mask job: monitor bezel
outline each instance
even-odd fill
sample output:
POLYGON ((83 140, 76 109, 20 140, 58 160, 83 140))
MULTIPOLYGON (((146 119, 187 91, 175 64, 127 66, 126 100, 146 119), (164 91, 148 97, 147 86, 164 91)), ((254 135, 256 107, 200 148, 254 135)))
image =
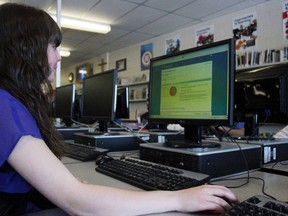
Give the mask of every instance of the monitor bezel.
MULTIPOLYGON (((117 87, 117 80, 118 72, 116 69, 112 69, 110 70, 109 70, 102 72, 89 76, 84 79, 83 80, 82 99, 82 118, 85 119, 92 119, 96 121, 112 121, 115 119, 116 103, 116 99, 117 93, 116 95, 117 87), (96 79, 98 78, 96 77, 102 76, 109 73, 113 73, 112 77, 113 77, 112 83, 113 91, 112 89, 111 105, 109 115, 102 116, 98 115, 87 114, 85 108, 85 100, 88 100, 84 97, 86 97, 85 92, 86 88, 87 88, 85 83, 86 83, 87 80, 96 79)), ((102 91, 98 93, 100 94, 104 94, 106 93, 102 91)), ((95 106, 97 108, 97 103, 96 101, 95 106)))
POLYGON ((69 84, 61 86, 55 88, 55 97, 54 101, 55 111, 55 117, 57 118, 68 119, 69 117, 69 120, 73 118, 73 108, 75 100, 75 84, 73 83, 71 84, 69 84), (69 106, 70 110, 69 109, 69 114, 65 115, 59 114, 57 112, 57 106, 56 102, 57 98, 57 94, 59 94, 59 90, 60 91, 67 88, 69 88, 71 95, 70 93, 71 99, 70 103, 71 102, 69 106))

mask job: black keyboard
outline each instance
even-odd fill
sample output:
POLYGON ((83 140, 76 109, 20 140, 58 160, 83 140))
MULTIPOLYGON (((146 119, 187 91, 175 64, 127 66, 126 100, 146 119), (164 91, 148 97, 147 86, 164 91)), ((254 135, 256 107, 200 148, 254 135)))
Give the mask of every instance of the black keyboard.
POLYGON ((107 175, 114 178, 135 186, 145 190, 172 190, 170 191, 183 189, 201 185, 209 181, 209 176, 204 174, 197 173, 170 167, 132 158, 127 158, 123 159, 118 159, 108 160, 100 164, 96 167, 96 171, 107 175))
POLYGON ((221 215, 226 216, 234 216, 243 215, 248 216, 261 215, 266 216, 270 215, 277 216, 283 216, 288 215, 288 203, 283 202, 275 200, 274 199, 258 195, 250 198, 245 201, 241 202, 241 203, 234 206, 228 211, 221 215))
POLYGON ((94 160, 99 156, 104 154, 108 152, 108 150, 106 149, 98 148, 85 145, 81 144, 74 143, 74 141, 70 140, 72 141, 65 141, 65 152, 66 156, 82 161, 89 161, 94 160))

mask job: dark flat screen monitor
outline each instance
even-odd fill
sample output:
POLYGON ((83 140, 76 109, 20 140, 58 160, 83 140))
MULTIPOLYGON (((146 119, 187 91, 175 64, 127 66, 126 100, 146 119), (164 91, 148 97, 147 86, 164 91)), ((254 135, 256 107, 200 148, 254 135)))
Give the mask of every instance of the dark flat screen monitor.
POLYGON ((234 75, 235 71, 234 64, 235 56, 234 39, 229 39, 198 47, 192 48, 169 55, 162 56, 151 59, 150 69, 149 110, 149 119, 155 122, 161 122, 181 124, 184 128, 185 138, 184 142, 174 143, 170 146, 181 147, 208 147, 211 145, 203 145, 201 137, 201 126, 210 125, 233 125, 234 87, 234 75))
POLYGON ((57 118, 62 118, 66 125, 67 126, 71 125, 71 120, 73 116, 73 108, 75 97, 75 85, 73 84, 70 84, 62 86, 56 88, 55 91, 55 98, 54 102, 55 116, 57 118))
POLYGON ((83 80, 82 103, 82 117, 92 119, 99 122, 99 130, 106 132, 107 130, 107 122, 113 121, 115 117, 116 105, 116 100, 117 78, 117 70, 112 69, 107 71, 96 74, 88 77, 83 80))
POLYGON ((260 124, 271 123, 276 123, 287 124, 288 120, 287 97, 287 87, 288 89, 287 74, 282 75, 273 77, 265 78, 266 77, 248 79, 235 82, 235 112, 239 113, 239 116, 245 121, 246 116, 249 116, 249 114, 258 114, 258 120, 260 124))
POLYGON ((116 111, 116 118, 120 119, 124 118, 129 119, 130 115, 129 102, 129 89, 128 87, 124 87, 122 88, 118 88, 117 90, 117 94, 116 111))

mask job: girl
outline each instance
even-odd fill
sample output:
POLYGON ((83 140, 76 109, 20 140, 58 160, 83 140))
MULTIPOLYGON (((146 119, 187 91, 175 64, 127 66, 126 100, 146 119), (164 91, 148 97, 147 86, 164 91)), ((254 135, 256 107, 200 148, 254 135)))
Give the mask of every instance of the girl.
POLYGON ((54 80, 57 63, 61 58, 56 48, 61 44, 61 31, 51 17, 44 11, 30 6, 10 3, 6 3, 0 6, 0 131, 0 215, 22 215, 28 212, 38 211, 42 209, 58 207, 70 215, 134 215, 173 211, 190 212, 194 211, 211 210, 217 212, 221 212, 230 206, 224 199, 238 202, 237 198, 231 191, 224 187, 207 185, 179 191, 162 191, 144 192, 128 191, 114 188, 88 184, 78 181, 59 160, 62 154, 62 139, 54 127, 50 117, 49 100, 52 90, 51 84, 54 80), (51 201, 39 202, 39 194, 51 201))

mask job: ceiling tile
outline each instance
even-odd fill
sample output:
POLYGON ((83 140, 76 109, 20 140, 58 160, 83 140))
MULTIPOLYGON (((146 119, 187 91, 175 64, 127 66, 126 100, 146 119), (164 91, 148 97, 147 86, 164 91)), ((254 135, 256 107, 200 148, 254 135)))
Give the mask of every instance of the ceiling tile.
POLYGON ((174 31, 180 28, 184 25, 190 22, 192 22, 195 20, 184 17, 172 14, 169 14, 165 16, 148 25, 147 25, 137 31, 141 32, 157 36, 168 32, 174 31))
POLYGON ((234 4, 240 1, 238 0, 228 0, 230 1, 224 0, 219 0, 215 1, 207 0, 198 0, 174 12, 177 14, 181 15, 195 19, 201 20, 201 18, 204 18, 212 13, 218 12, 219 11, 234 4), (217 3, 217 4, 215 3, 216 1, 217 3))
MULTIPOLYGON (((143 41, 147 40, 152 37, 150 36, 152 35, 150 35, 136 32, 132 32, 130 33, 119 39, 118 39, 116 43, 122 45, 124 44, 126 45, 130 45, 143 41)), ((114 44, 115 44, 115 43, 111 42, 114 44)))
POLYGON ((86 40, 91 41, 96 41, 100 43, 109 43, 114 41, 118 39, 119 38, 123 37, 123 36, 128 34, 129 32, 129 31, 117 28, 112 27, 112 31, 106 34, 95 34, 91 37, 86 40))
POLYGON ((196 1, 194 0, 176 0, 178 1, 172 0, 156 0, 158 1, 153 0, 149 0, 144 4, 146 5, 157 9, 166 11, 171 12, 183 7, 184 6, 190 3, 196 1))
POLYGON ((152 8, 151 8, 144 6, 139 6, 132 11, 127 14, 123 17, 119 19, 115 22, 113 23, 118 26, 117 27, 129 30, 133 30, 140 29, 138 28, 144 26, 153 21, 154 21, 168 13, 166 13, 152 8))
POLYGON ((240 11, 244 9, 249 8, 258 4, 260 4, 267 1, 268 0, 241 0, 243 1, 238 1, 237 4, 231 5, 222 10, 211 14, 212 15, 207 16, 204 18, 201 19, 203 20, 210 20, 214 18, 223 16, 231 13, 240 11))
POLYGON ((123 16, 130 11, 136 7, 137 7, 137 4, 131 3, 121 0, 104 0, 106 1, 102 1, 90 10, 85 16, 93 19, 96 20, 111 24, 116 20, 123 16))

